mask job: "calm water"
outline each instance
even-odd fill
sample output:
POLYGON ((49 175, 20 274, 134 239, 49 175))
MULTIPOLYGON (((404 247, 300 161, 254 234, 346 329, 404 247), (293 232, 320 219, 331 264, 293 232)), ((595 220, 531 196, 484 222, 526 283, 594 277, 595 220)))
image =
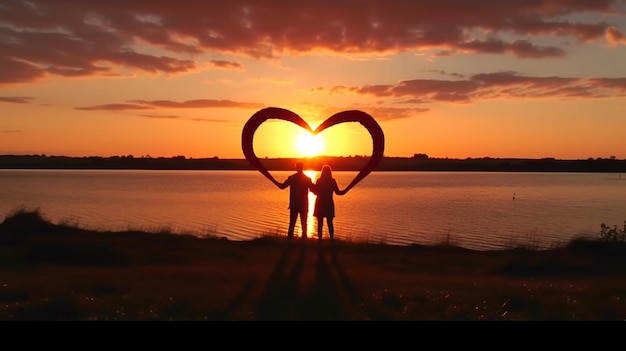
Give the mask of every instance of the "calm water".
MULTIPOLYGON (((626 176, 621 177, 617 174, 579 173, 493 173, 463 172, 374 172, 344 196, 336 196, 335 237, 347 240, 375 242, 402 245, 414 243, 433 244, 449 239, 456 245, 479 250, 495 250, 521 244, 545 248, 561 244, 581 235, 598 236, 601 223, 622 226, 626 216, 626 176)), ((288 189, 280 190, 256 171, 41 170, 0 170, 0 220, 18 208, 39 209, 45 217, 55 222, 68 222, 88 229, 111 230, 135 229, 156 230, 165 229, 197 235, 218 235, 234 240, 244 240, 270 233, 285 235, 288 222, 288 189)), ((357 172, 335 172, 340 188, 347 186, 357 172)), ((282 182, 291 172, 274 172, 276 179, 282 182)), ((315 219, 309 216, 309 236, 315 229, 315 219)))

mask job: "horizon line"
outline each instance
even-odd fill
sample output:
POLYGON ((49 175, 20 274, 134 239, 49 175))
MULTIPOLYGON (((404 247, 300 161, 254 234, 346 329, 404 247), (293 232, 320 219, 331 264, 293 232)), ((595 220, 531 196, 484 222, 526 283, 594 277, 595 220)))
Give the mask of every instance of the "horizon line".
MULTIPOLYGON (((0 153, 0 157, 7 156, 42 157, 90 158, 113 158, 117 157, 122 158, 145 159, 171 159, 175 158, 187 160, 209 159, 232 160, 246 160, 245 156, 235 157, 208 156, 198 157, 189 157, 184 155, 168 156, 155 156, 147 155, 135 156, 131 154, 102 156, 103 155, 74 156, 59 154, 55 154, 49 155, 45 153, 0 153)), ((383 158, 395 158, 406 159, 419 158, 422 160, 478 160, 482 159, 505 160, 545 160, 564 161, 587 160, 626 160, 618 158, 614 156, 604 157, 570 158, 542 157, 500 157, 488 156, 474 157, 468 156, 464 158, 454 157, 435 157, 427 156, 427 154, 416 153, 412 156, 396 156, 384 155, 383 158), (423 155, 421 158, 417 155, 423 155)), ((317 156, 309 156, 271 157, 265 156, 257 158, 261 160, 279 160, 329 158, 346 158, 369 157, 371 155, 319 155, 317 156)))

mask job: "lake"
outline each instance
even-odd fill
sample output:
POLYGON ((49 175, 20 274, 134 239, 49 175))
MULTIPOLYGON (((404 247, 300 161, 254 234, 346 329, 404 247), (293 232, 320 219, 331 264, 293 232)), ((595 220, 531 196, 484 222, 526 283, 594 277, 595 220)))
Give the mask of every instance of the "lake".
MULTIPOLYGON (((534 173, 484 172, 373 172, 343 196, 336 196, 335 237, 344 240, 398 245, 450 243, 474 250, 494 250, 523 246, 541 249, 561 245, 579 236, 598 237, 601 223, 622 228, 626 217, 626 178, 614 173, 534 173)), ((110 231, 133 229, 153 231, 169 230, 178 233, 198 235, 215 235, 233 240, 246 240, 265 235, 286 235, 288 223, 288 189, 280 190, 257 171, 101 170, 0 170, 0 220, 19 208, 39 209, 44 217, 54 222, 77 225, 83 228, 110 231)), ((341 189, 346 187, 358 172, 333 172, 341 189)), ((311 207, 308 220, 309 236, 314 236, 316 224, 311 207)), ((271 172, 279 182, 293 172, 271 172)), ((299 223, 296 227, 296 236, 300 235, 299 223)), ((318 172, 308 172, 314 179, 318 172)), ((310 194, 311 205, 315 197, 310 194)))

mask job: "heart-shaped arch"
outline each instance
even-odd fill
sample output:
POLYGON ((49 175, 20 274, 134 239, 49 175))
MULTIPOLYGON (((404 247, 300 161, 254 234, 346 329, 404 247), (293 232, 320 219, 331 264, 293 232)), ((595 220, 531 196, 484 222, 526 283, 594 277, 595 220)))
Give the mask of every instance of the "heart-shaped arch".
POLYGON ((352 122, 357 122, 366 128, 372 138, 373 147, 371 157, 353 180, 343 191, 346 192, 367 176, 379 163, 382 159, 384 154, 384 134, 382 129, 373 117, 363 111, 355 110, 342 111, 334 114, 313 130, 308 123, 295 113, 287 109, 275 107, 269 107, 258 111, 247 121, 242 130, 242 149, 245 157, 250 164, 262 174, 276 185, 279 186, 279 184, 264 166, 255 154, 253 146, 254 135, 258 127, 268 119, 278 119, 293 123, 301 127, 310 133, 315 135, 330 127, 341 123, 352 122))

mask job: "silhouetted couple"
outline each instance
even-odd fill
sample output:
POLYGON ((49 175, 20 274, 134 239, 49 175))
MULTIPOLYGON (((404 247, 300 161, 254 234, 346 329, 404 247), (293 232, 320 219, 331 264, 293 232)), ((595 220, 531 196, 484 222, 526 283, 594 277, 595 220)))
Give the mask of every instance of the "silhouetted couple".
POLYGON ((318 180, 314 183, 304 172, 304 164, 301 162, 296 162, 296 172, 288 177, 285 182, 275 184, 281 189, 290 188, 289 205, 290 215, 290 219, 287 237, 291 239, 294 235, 295 225, 299 215, 300 219, 303 240, 307 238, 307 218, 309 206, 308 195, 309 191, 313 192, 316 196, 313 215, 317 218, 317 229, 318 239, 322 240, 323 232, 323 223, 326 218, 330 238, 334 239, 334 229, 333 220, 335 216, 335 210, 333 194, 343 195, 347 192, 339 190, 336 180, 332 175, 332 170, 330 166, 326 165, 322 167, 321 174, 318 180))

